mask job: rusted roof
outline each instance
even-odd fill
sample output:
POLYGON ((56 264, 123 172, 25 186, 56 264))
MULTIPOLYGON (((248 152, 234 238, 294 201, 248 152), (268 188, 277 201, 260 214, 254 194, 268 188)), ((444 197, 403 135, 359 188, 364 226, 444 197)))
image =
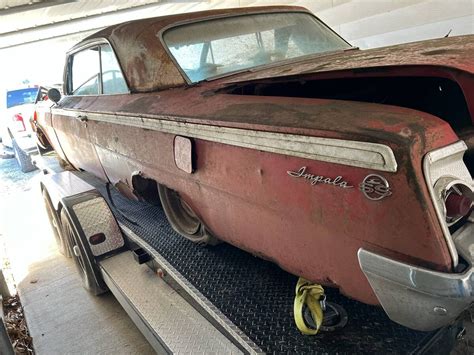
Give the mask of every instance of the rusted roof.
POLYGON ((259 7, 224 9, 212 10, 136 20, 111 26, 88 37, 76 45, 72 50, 83 45, 89 41, 96 39, 105 38, 112 44, 132 92, 143 92, 160 90, 172 87, 181 86, 187 83, 168 54, 161 41, 161 35, 164 30, 176 24, 198 21, 222 17, 275 12, 287 12, 292 11, 309 12, 306 8, 290 6, 265 6, 259 7))

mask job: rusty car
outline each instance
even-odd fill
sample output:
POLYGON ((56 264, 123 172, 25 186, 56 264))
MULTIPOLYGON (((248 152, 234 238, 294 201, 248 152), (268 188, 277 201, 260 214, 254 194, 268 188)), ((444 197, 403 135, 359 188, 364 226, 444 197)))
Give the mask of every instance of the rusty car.
POLYGON ((474 140, 474 36, 459 36, 368 50, 356 49, 305 8, 278 6, 215 10, 136 20, 108 27, 84 39, 67 53, 64 74, 64 94, 49 92, 56 105, 39 113, 38 124, 62 160, 116 186, 123 195, 161 205, 174 229, 194 243, 209 244, 224 241, 274 263, 289 272, 326 286, 338 288, 343 294, 367 304, 381 305, 391 319, 412 329, 432 330, 450 323, 474 301, 474 217, 470 217, 473 198, 474 140))

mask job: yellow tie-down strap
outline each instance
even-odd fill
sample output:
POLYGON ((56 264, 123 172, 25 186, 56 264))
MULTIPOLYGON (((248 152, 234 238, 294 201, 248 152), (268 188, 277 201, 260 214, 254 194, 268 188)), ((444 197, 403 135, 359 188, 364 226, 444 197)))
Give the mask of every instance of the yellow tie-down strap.
POLYGON ((294 317, 297 328, 305 335, 314 335, 318 333, 323 321, 323 310, 321 302, 325 298, 324 294, 324 290, 322 286, 311 282, 303 278, 299 278, 296 287, 296 294, 294 302, 294 317), (308 327, 304 319, 303 312, 303 308, 305 304, 309 309, 316 325, 316 329, 308 327))

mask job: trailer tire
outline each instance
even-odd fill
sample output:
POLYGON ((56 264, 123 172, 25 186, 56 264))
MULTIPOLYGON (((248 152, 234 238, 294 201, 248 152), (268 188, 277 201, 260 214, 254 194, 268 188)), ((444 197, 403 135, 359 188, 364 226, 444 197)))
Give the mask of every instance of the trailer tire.
POLYGON ((65 237, 62 231, 61 225, 56 211, 52 203, 48 193, 44 188, 42 193, 45 206, 48 217, 50 221, 53 232, 59 252, 66 257, 70 258, 71 256, 70 250, 67 239, 65 237))
POLYGON ((92 255, 86 251, 69 217, 64 209, 62 209, 60 215, 64 236, 67 238, 70 251, 78 272, 82 280, 82 284, 85 289, 94 295, 99 295, 108 291, 107 287, 104 282, 97 266, 93 260, 92 255))
POLYGON ((20 167, 20 170, 24 173, 30 172, 38 168, 33 164, 29 155, 19 147, 15 140, 13 138, 12 143, 12 145, 17 162, 20 167))

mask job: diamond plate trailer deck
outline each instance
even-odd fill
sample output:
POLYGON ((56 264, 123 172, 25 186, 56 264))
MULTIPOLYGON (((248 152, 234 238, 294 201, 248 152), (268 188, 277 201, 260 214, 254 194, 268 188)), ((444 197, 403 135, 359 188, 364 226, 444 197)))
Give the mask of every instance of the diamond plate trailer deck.
POLYGON ((326 289, 329 300, 343 306, 349 315, 349 321, 345 328, 311 337, 301 335, 295 327, 292 314, 294 291, 297 278, 287 273, 274 264, 260 259, 227 244, 203 248, 181 237, 173 231, 160 207, 148 203, 128 200, 110 186, 84 172, 67 172, 85 182, 106 200, 124 235, 126 248, 121 248, 96 259, 107 285, 145 336, 158 352, 183 353, 413 353, 449 353, 462 328, 461 321, 434 332, 422 332, 410 330, 390 321, 381 308, 369 306, 346 298, 333 289, 326 289), (140 265, 134 260, 130 251, 139 247, 144 248, 152 259, 144 265, 140 265))

